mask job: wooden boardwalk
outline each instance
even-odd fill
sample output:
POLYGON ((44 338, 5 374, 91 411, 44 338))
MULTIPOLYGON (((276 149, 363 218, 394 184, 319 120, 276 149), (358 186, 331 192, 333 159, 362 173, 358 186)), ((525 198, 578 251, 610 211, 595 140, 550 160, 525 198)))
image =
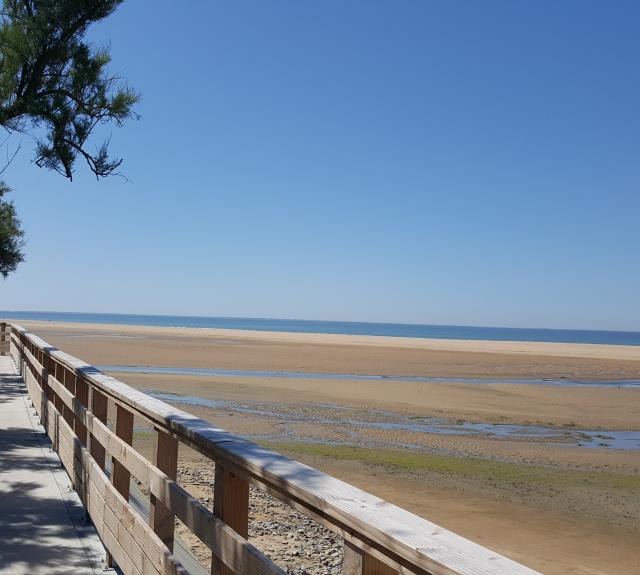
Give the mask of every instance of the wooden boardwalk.
POLYGON ((84 509, 70 482, 35 415, 21 377, 17 373, 13 360, 3 355, 0 359, 0 574, 69 574, 92 575, 105 574, 105 551, 95 530, 86 522, 84 509))
MULTIPOLYGON (((90 365, 59 350, 17 325, 0 325, 0 342, 7 346, 29 393, 28 401, 12 365, 3 360, 6 371, 0 403, 0 420, 7 440, 0 445, 4 475, 0 487, 6 511, 0 510, 0 573, 91 573, 92 567, 75 523, 64 523, 60 507, 56 507, 53 482, 45 489, 46 478, 52 473, 43 445, 35 443, 37 434, 29 425, 34 416, 27 404, 31 402, 107 552, 107 563, 115 562, 125 575, 197 575, 202 567, 190 565, 179 555, 179 543, 174 536, 176 517, 211 551, 211 574, 286 575, 248 539, 250 485, 263 490, 338 534, 343 539, 344 575, 535 575, 534 571, 342 481, 215 427, 210 423, 134 389, 90 365), (215 464, 213 508, 209 508, 185 490, 177 481, 178 449, 182 444, 196 450, 215 464), (154 441, 150 460, 137 451, 133 443, 134 419, 152 425, 154 441), (136 508, 132 478, 149 497, 148 513, 136 508), (49 521, 48 509, 58 509, 57 522, 49 521), (52 566, 39 571, 39 565, 47 560, 52 566)), ((72 514, 83 511, 77 503, 72 514)))

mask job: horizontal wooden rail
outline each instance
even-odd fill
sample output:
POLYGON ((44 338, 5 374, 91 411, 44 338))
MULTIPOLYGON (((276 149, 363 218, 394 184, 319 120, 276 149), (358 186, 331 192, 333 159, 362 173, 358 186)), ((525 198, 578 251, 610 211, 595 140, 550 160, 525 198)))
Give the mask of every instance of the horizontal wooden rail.
POLYGON ((218 428, 205 421, 147 395, 57 349, 18 325, 12 324, 9 349, 27 385, 30 396, 56 449, 110 554, 125 574, 178 573, 186 572, 172 554, 175 515, 212 551, 212 568, 215 573, 279 574, 283 571, 248 542, 248 484, 255 485, 339 534, 344 539, 344 572, 353 575, 405 573, 441 575, 533 575, 534 571, 344 482, 218 428), (208 509, 176 482, 177 448, 181 442, 216 462, 213 509, 208 509), (134 416, 152 424, 155 436, 153 461, 147 460, 130 445, 134 416), (151 511, 149 525, 133 509, 128 500, 129 475, 134 476, 151 495, 151 511), (107 404, 116 406, 115 432, 107 424, 107 404), (114 471, 109 479, 105 472, 105 454, 112 459, 114 471))

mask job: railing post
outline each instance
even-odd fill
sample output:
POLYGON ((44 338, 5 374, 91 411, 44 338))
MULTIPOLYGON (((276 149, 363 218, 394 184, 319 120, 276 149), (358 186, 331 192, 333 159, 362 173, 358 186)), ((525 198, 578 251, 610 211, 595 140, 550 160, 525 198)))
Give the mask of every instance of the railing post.
MULTIPOLYGON (((54 408, 53 413, 47 413, 47 425, 45 425, 45 429, 49 430, 49 425, 53 425, 53 435, 49 434, 52 444, 52 449, 57 452, 59 448, 59 418, 62 416, 64 404, 61 397, 57 393, 50 389, 52 396, 52 400, 54 408)), ((49 355, 48 358, 48 376, 53 376, 58 382, 62 382, 61 371, 63 367, 59 364, 49 355)))
MULTIPOLYGON (((94 417, 104 424, 107 425, 108 401, 107 397, 90 385, 88 392, 88 404, 94 417)), ((105 455, 106 451, 104 446, 101 444, 89 433, 89 450, 91 455, 102 470, 105 471, 105 455)), ((105 558, 107 566, 112 566, 113 562, 112 556, 107 549, 105 558)))
MULTIPOLYGON (((156 428, 154 431, 154 441, 152 459, 152 463, 163 472, 171 479, 176 480, 177 476, 178 444, 178 440, 160 429, 156 428)), ((150 505, 149 524, 154 531, 163 542, 169 550, 173 551, 174 541, 174 515, 168 507, 167 507, 152 494, 150 496, 150 505)))
POLYGON ((24 342, 25 338, 24 334, 20 334, 19 340, 20 342, 20 351, 19 355, 20 359, 18 366, 19 373, 24 380, 25 378, 24 366, 25 362, 24 358, 25 356, 24 349, 25 345, 24 342))
POLYGON ((363 555, 361 550, 357 548, 347 541, 343 541, 343 575, 362 575, 363 571, 363 555))
MULTIPOLYGON (((108 402, 107 397, 93 387, 92 385, 89 391, 90 397, 91 411, 94 417, 104 424, 106 425, 107 421, 108 402)), ((103 471, 105 470, 105 447, 102 445, 90 435, 90 453, 96 462, 103 471)))
MULTIPOLYGON (((132 445, 133 433, 133 414, 121 405, 116 405, 116 435, 129 445, 132 445)), ((128 501, 129 497, 130 483, 130 471, 114 458, 113 459, 112 483, 121 495, 128 501)))
MULTIPOLYGON (((54 360, 52 359, 49 367, 50 367, 49 373, 53 375, 56 380, 64 385, 64 375, 63 366, 54 360)), ((64 414, 64 403, 61 397, 56 393, 54 393, 54 405, 56 409, 59 414, 64 414)))
MULTIPOLYGON (((224 468, 222 464, 216 461, 214 484, 214 514, 221 519, 239 534, 246 539, 248 535, 249 498, 249 484, 247 480, 224 468)), ((216 556, 212 556, 211 571, 213 575, 231 575, 233 572, 219 560, 216 556)))
POLYGON ((344 541, 343 575, 397 575, 397 571, 384 563, 348 542, 344 541))
MULTIPOLYGON (((116 409, 116 435, 128 444, 132 445, 133 429, 133 414, 123 407, 117 404, 116 409)), ((114 458, 112 456, 112 465, 111 482, 116 489, 124 498, 127 502, 129 500, 130 482, 130 472, 114 458)), ((113 557, 107 550, 106 561, 108 566, 113 567, 113 557)), ((103 395, 105 406, 104 411, 106 424, 107 400, 103 395)), ((102 447, 103 467, 104 469, 104 447, 102 447)), ((93 393, 97 395, 102 395, 94 389, 93 393)))
MULTIPOLYGON (((88 383, 80 377, 76 376, 76 398, 86 409, 90 409, 89 404, 89 392, 88 383)), ((75 432, 80 441, 83 446, 87 447, 87 428, 80 418, 76 417, 75 424, 75 432)))
MULTIPOLYGON (((62 380, 60 380, 68 391, 75 397, 76 393, 76 374, 66 368, 62 367, 62 380)), ((76 419, 72 409, 63 403, 63 417, 70 427, 75 431, 75 421, 76 419)))
POLYGON ((42 350, 41 356, 42 374, 41 372, 42 386, 41 404, 39 414, 41 423, 45 429, 45 433, 48 428, 47 424, 48 418, 48 402, 51 398, 51 392, 48 381, 49 369, 49 365, 50 361, 48 351, 42 350))

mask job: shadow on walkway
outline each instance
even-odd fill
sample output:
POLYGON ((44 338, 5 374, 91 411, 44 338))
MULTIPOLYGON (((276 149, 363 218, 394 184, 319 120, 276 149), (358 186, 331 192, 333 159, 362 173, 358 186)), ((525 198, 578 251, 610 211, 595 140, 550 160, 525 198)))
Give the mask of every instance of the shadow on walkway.
POLYGON ((6 375, 0 372, 0 383, 1 387, 0 398, 0 403, 5 403, 13 401, 16 398, 25 394, 24 385, 20 377, 13 375, 6 375))
MULTIPOLYGON (((78 536, 73 526, 69 521, 67 508, 60 497, 41 497, 42 485, 37 482, 15 481, 0 491, 0 573, 12 574, 37 572, 74 574, 79 572, 91 573, 84 548, 76 546, 78 536), (68 515, 61 519, 60 514, 68 515)), ((75 513, 81 512, 81 506, 76 506, 75 513)), ((66 505, 74 505, 70 501, 66 505)))
POLYGON ((104 556, 104 551, 94 530, 83 524, 84 510, 65 473, 59 466, 59 458, 50 452, 51 444, 43 429, 35 424, 25 387, 9 358, 0 357, 0 575, 97 575, 99 562, 104 556))

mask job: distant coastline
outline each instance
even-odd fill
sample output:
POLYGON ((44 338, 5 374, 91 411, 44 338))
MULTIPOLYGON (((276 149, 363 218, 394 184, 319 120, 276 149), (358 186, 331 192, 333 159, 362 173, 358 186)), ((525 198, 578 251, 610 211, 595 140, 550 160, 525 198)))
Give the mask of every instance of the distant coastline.
POLYGON ((190 316, 117 314, 109 313, 0 311, 0 318, 12 320, 22 320, 89 323, 168 327, 210 328, 281 332, 337 334, 442 339, 506 341, 577 343, 640 346, 640 332, 623 331, 550 329, 404 324, 303 320, 190 316))

